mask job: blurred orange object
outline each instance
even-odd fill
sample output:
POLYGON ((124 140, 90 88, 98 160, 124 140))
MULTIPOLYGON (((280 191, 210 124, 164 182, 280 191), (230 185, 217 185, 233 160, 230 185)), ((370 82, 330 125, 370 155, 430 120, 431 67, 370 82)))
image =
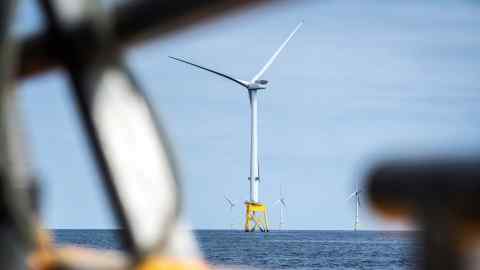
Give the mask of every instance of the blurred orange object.
POLYGON ((193 261, 189 261, 186 259, 171 258, 157 257, 151 257, 153 258, 146 259, 144 263, 140 263, 136 270, 182 270, 190 269, 195 270, 205 270, 210 269, 205 262, 195 260, 193 261))

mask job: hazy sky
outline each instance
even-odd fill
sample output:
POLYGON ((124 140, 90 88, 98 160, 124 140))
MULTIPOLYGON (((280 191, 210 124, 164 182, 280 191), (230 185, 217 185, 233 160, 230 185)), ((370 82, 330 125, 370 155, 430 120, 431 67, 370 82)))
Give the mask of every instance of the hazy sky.
MULTIPOLYGON (((226 195, 239 202, 233 217, 239 229, 244 211, 242 202, 248 198, 249 150, 249 117, 247 92, 236 84, 210 74, 170 60, 167 55, 184 57, 243 79, 251 79, 299 21, 306 20, 304 25, 264 77, 270 81, 269 89, 261 93, 259 101, 261 175, 260 198, 269 205, 277 199, 282 184, 287 202, 286 224, 289 229, 351 229, 355 204, 345 201, 357 181, 361 182, 369 166, 381 158, 420 153, 448 153, 465 154, 480 149, 480 126, 478 122, 480 110, 480 5, 472 1, 306 1, 288 1, 283 4, 238 13, 138 47, 128 52, 127 62, 152 101, 170 135, 181 170, 185 201, 185 216, 195 228, 227 228, 229 223, 228 210, 222 196, 226 195)), ((68 84, 60 71, 36 77, 19 85, 22 91, 20 96, 36 170, 43 181, 42 213, 47 226, 58 228, 105 228, 114 226, 100 183, 67 88, 68 84)), ((31 32, 41 21, 30 1, 24 1, 20 8, 17 29, 19 33, 31 32)), ((399 228, 380 222, 364 203, 360 220, 362 229, 399 228)), ((278 224, 279 208, 269 208, 273 228, 278 224)))

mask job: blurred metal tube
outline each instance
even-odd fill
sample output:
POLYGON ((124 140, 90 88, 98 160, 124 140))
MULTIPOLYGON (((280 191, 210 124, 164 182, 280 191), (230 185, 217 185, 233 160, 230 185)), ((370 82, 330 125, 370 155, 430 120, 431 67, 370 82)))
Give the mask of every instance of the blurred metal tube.
POLYGON ((13 73, 16 60, 16 48, 11 32, 16 6, 16 0, 1 0, 0 5, 0 148, 1 152, 0 159, 0 244, 0 265, 2 269, 27 269, 25 257, 35 246, 35 235, 31 197, 29 192, 33 184, 29 162, 24 150, 24 139, 22 135, 21 122, 16 100, 16 94, 13 90, 13 73))
POLYGON ((480 211, 477 206, 480 201, 480 157, 464 158, 457 158, 434 159, 402 160, 388 162, 384 162, 376 167, 370 174, 367 188, 368 195, 374 207, 387 215, 399 213, 404 216, 413 216, 416 209, 432 209, 441 208, 444 213, 454 213, 458 222, 477 222, 480 218, 480 211))
MULTIPOLYGON (((118 50, 140 42, 146 39, 182 30, 190 26, 216 17, 223 16, 232 11, 265 3, 271 0, 178 0, 174 1, 158 0, 144 0, 140 1, 129 1, 115 8, 110 12, 111 20, 113 23, 113 32, 118 50)), ((20 59, 17 74, 17 78, 25 78, 60 66, 61 60, 54 43, 56 42, 51 33, 45 31, 26 38, 21 43, 19 51, 20 59)), ((85 29, 80 23, 71 29, 72 35, 79 36, 84 34, 85 29)))

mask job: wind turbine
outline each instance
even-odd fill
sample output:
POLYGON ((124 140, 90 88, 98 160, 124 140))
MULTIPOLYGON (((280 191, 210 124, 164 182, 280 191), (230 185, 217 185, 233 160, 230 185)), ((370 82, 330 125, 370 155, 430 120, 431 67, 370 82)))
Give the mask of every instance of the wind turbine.
POLYGON ((286 204, 284 196, 283 197, 282 187, 280 187, 280 199, 275 202, 274 205, 278 205, 279 203, 280 211, 280 215, 279 230, 282 230, 284 223, 284 211, 286 208, 287 207, 286 204))
POLYGON ((226 196, 224 194, 224 199, 225 199, 227 203, 229 208, 230 222, 230 229, 233 229, 233 224, 231 218, 232 220, 232 211, 233 209, 236 205, 237 204, 226 196))
POLYGON ((265 89, 268 82, 267 80, 261 78, 262 76, 272 64, 279 54, 303 24, 303 20, 295 28, 284 42, 280 46, 256 75, 249 81, 241 80, 234 77, 203 66, 198 65, 180 58, 169 56, 171 58, 177 61, 185 63, 212 73, 232 81, 242 86, 248 90, 251 114, 251 132, 250 136, 251 140, 250 151, 250 175, 249 179, 250 183, 250 200, 245 202, 246 208, 246 214, 245 231, 254 231, 257 227, 262 231, 268 231, 268 227, 266 215, 266 206, 259 201, 259 191, 258 186, 260 181, 259 172, 258 145, 258 115, 257 108, 258 104, 257 99, 257 91, 265 89), (256 217, 257 212, 259 214, 263 214, 263 217, 256 217), (250 221, 254 225, 250 227, 250 221))
POLYGON ((356 210, 354 224, 354 231, 357 231, 357 227, 359 223, 359 208, 361 204, 360 201, 360 195, 362 192, 363 191, 358 189, 358 183, 354 192, 348 196, 347 201, 353 198, 355 199, 356 210))

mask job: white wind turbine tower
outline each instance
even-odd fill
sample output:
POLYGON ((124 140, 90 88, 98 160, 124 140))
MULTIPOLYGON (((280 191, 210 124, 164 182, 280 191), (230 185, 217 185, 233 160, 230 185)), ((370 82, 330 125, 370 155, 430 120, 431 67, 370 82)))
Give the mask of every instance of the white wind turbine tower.
POLYGON ((279 226, 279 230, 283 230, 282 229, 284 225, 284 211, 285 211, 287 206, 285 200, 284 196, 283 195, 283 191, 281 186, 280 188, 280 199, 275 202, 274 205, 279 205, 280 209, 280 217, 279 226))
POLYGON ((230 226, 230 229, 233 229, 232 215, 232 211, 235 206, 236 206, 236 202, 233 201, 226 196, 224 196, 224 198, 226 201, 228 205, 229 209, 230 226))
POLYGON ((257 228, 263 231, 268 231, 268 228, 266 214, 266 206, 259 201, 259 190, 258 186, 260 181, 259 172, 258 147, 258 130, 257 99, 257 92, 266 88, 268 81, 263 79, 260 79, 262 76, 272 64, 279 54, 289 41, 303 24, 303 20, 295 28, 256 75, 249 81, 241 80, 229 75, 201 66, 180 58, 169 56, 170 58, 193 66, 207 71, 232 81, 246 88, 248 91, 250 103, 251 117, 251 127, 250 164, 250 175, 249 179, 250 183, 250 197, 249 201, 245 202, 246 206, 246 212, 245 231, 253 231, 257 228), (260 218, 256 217, 256 213, 264 215, 260 218), (250 227, 250 221, 254 225, 250 227))
POLYGON ((362 191, 358 189, 358 183, 354 192, 348 196, 347 201, 353 198, 354 198, 356 207, 355 210, 354 229, 354 231, 357 231, 357 227, 359 223, 359 215, 360 199, 360 195, 362 191))

